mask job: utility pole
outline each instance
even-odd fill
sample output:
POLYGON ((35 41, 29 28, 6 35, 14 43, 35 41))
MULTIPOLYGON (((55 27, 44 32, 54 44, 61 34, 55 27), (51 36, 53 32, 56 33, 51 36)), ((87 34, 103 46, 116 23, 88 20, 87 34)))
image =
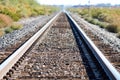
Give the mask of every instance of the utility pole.
POLYGON ((91 7, 90 0, 88 0, 88 16, 91 17, 91 13, 90 8, 91 7))

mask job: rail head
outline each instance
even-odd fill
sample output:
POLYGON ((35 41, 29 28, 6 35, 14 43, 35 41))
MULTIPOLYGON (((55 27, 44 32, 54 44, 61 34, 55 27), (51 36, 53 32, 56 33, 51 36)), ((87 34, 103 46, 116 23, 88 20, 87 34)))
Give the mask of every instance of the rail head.
POLYGON ((60 12, 55 16, 45 25, 35 34, 26 42, 18 49, 13 53, 12 54, 12 55, 5 60, 0 66, 0 80, 5 76, 8 71, 9 73, 9 71, 20 58, 21 57, 22 57, 24 53, 28 50, 35 41, 47 30, 50 25, 58 16, 61 12, 60 12))
POLYGON ((88 45, 89 43, 89 47, 95 50, 92 51, 96 53, 94 54, 97 59, 100 60, 99 62, 104 69, 107 74, 111 79, 112 80, 120 80, 120 74, 113 66, 106 58, 103 54, 95 45, 91 40, 80 27, 74 19, 70 16, 68 12, 65 11, 66 14, 73 23, 82 34, 85 39, 87 43, 88 45))

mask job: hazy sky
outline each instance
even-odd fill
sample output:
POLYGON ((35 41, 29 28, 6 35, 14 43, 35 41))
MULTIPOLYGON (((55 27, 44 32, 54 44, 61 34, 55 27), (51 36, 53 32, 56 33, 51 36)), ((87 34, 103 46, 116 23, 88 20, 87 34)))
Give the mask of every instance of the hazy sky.
MULTIPOLYGON (((71 5, 84 4, 88 4, 88 0, 37 0, 40 4, 44 4, 55 5, 71 5)), ((119 4, 120 4, 120 0, 90 0, 90 2, 91 4, 104 3, 119 4)))

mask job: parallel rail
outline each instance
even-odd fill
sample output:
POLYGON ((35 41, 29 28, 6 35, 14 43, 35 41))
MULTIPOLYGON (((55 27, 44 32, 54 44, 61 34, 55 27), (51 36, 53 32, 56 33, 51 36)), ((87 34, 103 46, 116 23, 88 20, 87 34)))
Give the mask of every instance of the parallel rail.
POLYGON ((86 47, 90 48, 88 49, 92 51, 90 51, 91 53, 89 54, 93 54, 103 69, 109 78, 111 80, 120 80, 120 74, 112 65, 105 57, 102 53, 95 45, 86 35, 82 29, 80 27, 75 21, 69 14, 70 13, 65 12, 69 20, 72 27, 74 27, 80 36, 80 38, 83 38, 80 40, 85 40, 81 42, 83 43, 80 43, 81 45, 78 44, 78 47, 79 45, 81 49, 84 49, 84 46, 81 46, 84 44, 88 46, 86 47))
MULTIPOLYGON (((93 43, 86 35, 78 25, 67 12, 65 12, 72 27, 72 29, 73 29, 77 32, 73 32, 76 33, 80 36, 77 38, 81 38, 81 40, 83 40, 81 44, 81 42, 76 42, 78 43, 78 47, 84 52, 87 52, 85 51, 84 51, 84 47, 87 47, 86 51, 87 50, 91 50, 89 51, 90 53, 90 54, 94 55, 94 56, 99 64, 102 68, 107 76, 110 80, 120 80, 120 75, 119 73, 111 64, 104 56, 102 53, 93 43)), ((59 14, 59 13, 53 18, 41 29, 32 37, 24 44, 17 50, 8 58, 0 65, 0 79, 2 79, 6 74, 14 65, 24 54, 34 43, 40 36, 42 36, 43 33, 47 30, 50 25, 59 14)), ((77 41, 77 39, 75 40, 77 41)))

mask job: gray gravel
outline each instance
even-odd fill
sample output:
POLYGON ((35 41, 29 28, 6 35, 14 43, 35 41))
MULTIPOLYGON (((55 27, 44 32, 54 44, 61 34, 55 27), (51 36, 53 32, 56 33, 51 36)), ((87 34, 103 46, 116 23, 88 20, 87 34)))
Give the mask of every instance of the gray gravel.
POLYGON ((101 39, 101 41, 102 39, 104 43, 111 45, 112 48, 113 46, 113 49, 118 51, 119 53, 120 51, 120 39, 116 37, 116 34, 112 33, 109 32, 104 29, 100 28, 99 26, 95 25, 89 23, 83 19, 77 14, 75 14, 71 13, 72 17, 79 23, 77 24, 83 24, 84 25, 86 29, 90 30, 93 34, 98 35, 101 39))
POLYGON ((18 41, 23 37, 31 33, 32 31, 33 33, 36 29, 40 29, 38 28, 43 25, 51 18, 56 14, 53 14, 49 16, 45 15, 47 16, 40 16, 33 18, 34 17, 27 19, 23 19, 17 22, 18 23, 23 24, 23 28, 22 29, 13 31, 12 33, 6 34, 4 36, 0 37, 0 49, 4 48, 11 45, 16 43, 18 41))

